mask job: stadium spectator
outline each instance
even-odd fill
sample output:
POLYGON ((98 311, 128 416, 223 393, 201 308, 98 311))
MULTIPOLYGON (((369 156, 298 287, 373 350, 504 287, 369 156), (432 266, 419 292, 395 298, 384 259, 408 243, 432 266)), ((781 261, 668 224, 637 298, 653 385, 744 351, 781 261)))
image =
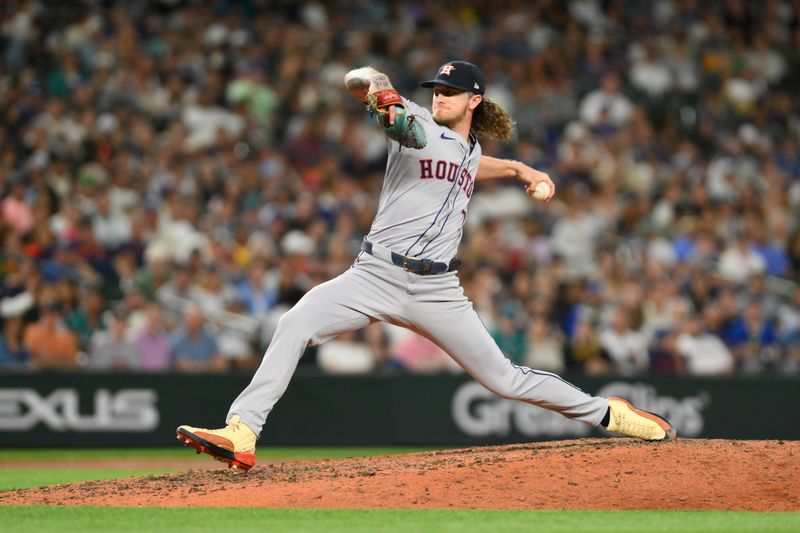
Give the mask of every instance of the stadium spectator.
POLYGON ((528 367, 558 373, 564 372, 566 366, 562 334, 543 317, 535 317, 530 323, 527 335, 528 345, 523 364, 528 367))
POLYGON ((44 370, 49 369, 77 369, 79 363, 78 358, 79 344, 78 337, 65 326, 62 304, 56 300, 44 301, 41 307, 41 317, 38 321, 27 326, 24 333, 23 346, 30 354, 32 362, 35 368, 44 370))
POLYGON ((97 242, 102 246, 106 248, 113 249, 130 241, 132 230, 130 217, 122 210, 118 208, 112 208, 110 192, 107 188, 106 190, 99 191, 96 203, 96 212, 94 213, 92 222, 94 233, 97 237, 97 242))
POLYGON ((719 337, 705 330, 705 326, 702 317, 694 315, 687 318, 682 324, 682 330, 677 339, 677 346, 678 350, 685 360, 688 373, 695 376, 715 376, 731 374, 735 368, 735 358, 719 337))
POLYGON ((429 340, 414 332, 392 326, 387 326, 390 332, 389 361, 390 366, 395 369, 418 373, 437 373, 445 371, 455 371, 460 368, 444 351, 429 340))
POLYGON ((126 311, 122 307, 113 311, 109 326, 106 330, 95 331, 91 339, 86 367, 91 370, 97 371, 110 370, 116 371, 125 370, 138 370, 140 366, 140 360, 135 343, 128 338, 127 331, 126 311))
POLYGON ((169 324, 164 318, 158 305, 151 304, 146 311, 146 325, 134 338, 138 359, 142 370, 150 372, 166 371, 172 368, 172 347, 168 334, 169 324))
POLYGON ((641 373, 647 370, 649 363, 646 337, 632 327, 630 314, 624 309, 619 307, 612 312, 610 324, 601 331, 599 337, 601 345, 610 358, 618 372, 623 375, 629 375, 641 373))
POLYGON ((261 360, 261 351, 256 349, 259 331, 261 327, 261 320, 247 312, 244 301, 237 294, 228 294, 225 299, 225 308, 210 315, 217 324, 219 350, 227 361, 230 369, 249 370, 257 367, 261 360))
POLYGON ((593 212, 590 204, 591 200, 584 185, 575 187, 567 191, 567 195, 571 193, 570 202, 566 207, 567 213, 556 222, 552 230, 551 240, 554 253, 563 259, 569 275, 575 278, 584 278, 592 272, 595 262, 597 245, 602 229, 600 222, 593 212))
POLYGON ((603 347, 591 320, 579 319, 575 324, 572 335, 570 336, 565 348, 565 353, 567 357, 567 368, 573 371, 580 371, 590 375, 596 375, 608 373, 613 367, 608 354, 603 347))
POLYGON ((738 235, 721 254, 719 260, 719 274, 723 277, 732 282, 737 284, 741 284, 745 282, 749 276, 764 273, 767 267, 764 257, 754 250, 749 241, 744 235, 738 235))
POLYGON ((204 314, 197 304, 190 303, 185 306, 183 314, 183 326, 175 332, 171 342, 172 348, 171 354, 176 370, 187 372, 197 372, 208 371, 218 372, 226 370, 226 360, 219 351, 217 339, 206 327, 204 314))
POLYGON ((0 300, 0 319, 2 319, 2 334, 0 338, 0 367, 15 370, 28 369, 31 364, 30 354, 24 344, 23 337, 25 322, 25 314, 34 306, 34 298, 29 292, 25 291, 13 296, 8 296, 0 300))
POLYGON ((198 290, 196 286, 191 268, 188 262, 174 264, 172 279, 157 289, 156 294, 157 299, 170 319, 176 321, 182 314, 187 303, 197 301, 198 299, 198 290))
POLYGON ((757 300, 751 300, 744 308, 740 316, 733 320, 723 332, 723 338, 728 346, 730 346, 739 367, 745 374, 752 374, 760 372, 768 365, 776 363, 779 357, 779 348, 777 344, 777 335, 771 319, 765 315, 763 305, 757 300))
POLYGON ((595 130, 615 129, 623 125, 630 120, 633 114, 633 105, 629 98, 620 91, 620 83, 618 75, 613 72, 607 72, 601 78, 600 87, 588 93, 580 103, 579 114, 581 120, 595 130))
POLYGON ((649 367, 652 373, 683 374, 686 370, 686 362, 684 358, 681 354, 678 345, 678 336, 676 331, 671 329, 663 329, 656 332, 650 344, 650 349, 649 353, 650 359, 649 367))
POLYGON ((256 317, 264 317, 273 306, 277 303, 278 295, 274 283, 274 279, 271 280, 262 262, 254 262, 247 270, 246 277, 237 284, 235 288, 237 296, 244 303, 245 309, 248 313, 256 317))
POLYGON ((32 208, 25 199, 26 187, 26 180, 21 176, 17 176, 9 180, 8 184, 9 190, 2 203, 2 207, 3 221, 19 235, 24 235, 32 228, 34 222, 32 208))
POLYGON ((367 373, 375 369, 376 361, 369 346, 364 342, 359 340, 356 332, 348 332, 329 341, 320 346, 317 353, 317 363, 324 372, 331 374, 356 374, 367 373))
POLYGON ((489 329, 492 337, 502 351, 511 362, 515 364, 523 364, 528 348, 526 340, 526 321, 523 315, 523 310, 519 302, 512 300, 507 300, 501 306, 498 312, 494 326, 489 329))
POLYGON ((222 278, 222 274, 213 264, 207 263, 202 267, 196 289, 192 297, 193 301, 199 305, 206 315, 210 316, 225 309, 226 305, 226 300, 230 298, 231 287, 226 286, 222 278))

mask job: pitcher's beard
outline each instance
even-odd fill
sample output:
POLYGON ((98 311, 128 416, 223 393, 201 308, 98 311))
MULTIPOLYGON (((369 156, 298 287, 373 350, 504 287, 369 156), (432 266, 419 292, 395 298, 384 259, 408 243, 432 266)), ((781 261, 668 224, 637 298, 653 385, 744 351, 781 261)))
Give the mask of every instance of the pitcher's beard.
POLYGON ((451 129, 463 118, 463 114, 461 117, 458 117, 448 120, 434 118, 434 120, 438 125, 447 127, 451 129))

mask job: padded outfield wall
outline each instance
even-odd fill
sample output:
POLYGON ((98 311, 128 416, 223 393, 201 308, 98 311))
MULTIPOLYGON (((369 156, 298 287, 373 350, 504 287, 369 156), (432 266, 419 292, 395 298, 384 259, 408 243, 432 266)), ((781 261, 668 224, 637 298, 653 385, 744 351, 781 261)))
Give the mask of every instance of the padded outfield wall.
MULTIPOLYGON (((416 375, 334 377, 298 372, 265 426, 260 445, 477 445, 563 439, 602 435, 599 431, 533 406, 498 398, 465 375, 424 376, 416 375)), ((223 421, 229 404, 249 381, 250 375, 120 374, 40 374, 0 374, 0 447, 117 447, 169 446, 175 444, 174 428, 181 424, 217 428, 223 421)), ((717 379, 662 377, 633 378, 566 376, 571 382, 594 394, 626 397, 643 409, 665 414, 683 437, 746 439, 799 439, 800 431, 796 410, 800 402, 800 379, 779 376, 717 379)))

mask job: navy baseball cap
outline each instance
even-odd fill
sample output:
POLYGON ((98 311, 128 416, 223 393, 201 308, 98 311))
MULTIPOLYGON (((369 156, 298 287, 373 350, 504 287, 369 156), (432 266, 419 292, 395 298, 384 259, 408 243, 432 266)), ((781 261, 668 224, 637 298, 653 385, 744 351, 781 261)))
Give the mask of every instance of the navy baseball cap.
POLYGON ((438 84, 483 95, 485 91, 485 79, 481 70, 474 64, 464 61, 452 61, 442 65, 439 69, 435 78, 420 83, 421 87, 431 88, 438 84))

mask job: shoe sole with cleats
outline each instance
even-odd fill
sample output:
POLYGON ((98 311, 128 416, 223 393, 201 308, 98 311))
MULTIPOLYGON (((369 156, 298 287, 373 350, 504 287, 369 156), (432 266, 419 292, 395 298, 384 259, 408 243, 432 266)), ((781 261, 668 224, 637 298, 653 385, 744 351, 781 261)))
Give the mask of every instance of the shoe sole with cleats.
POLYGON ((223 463, 228 464, 228 468, 232 468, 246 472, 250 470, 255 464, 255 458, 253 454, 243 453, 238 454, 220 447, 209 441, 193 433, 182 428, 177 428, 177 438, 187 446, 194 448, 199 453, 205 453, 217 460, 223 463))

